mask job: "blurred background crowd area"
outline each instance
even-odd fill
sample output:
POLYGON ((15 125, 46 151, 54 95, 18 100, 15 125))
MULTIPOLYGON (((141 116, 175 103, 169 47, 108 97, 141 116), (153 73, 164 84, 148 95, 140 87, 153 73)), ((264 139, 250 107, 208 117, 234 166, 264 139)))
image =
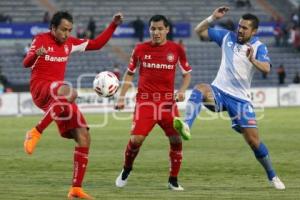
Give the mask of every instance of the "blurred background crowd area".
POLYGON ((131 52, 136 44, 149 39, 148 26, 148 19, 155 14, 161 14, 167 16, 171 23, 171 29, 168 39, 178 43, 183 46, 187 53, 189 61, 193 69, 191 87, 198 82, 210 83, 214 79, 220 63, 221 51, 216 44, 208 42, 200 42, 193 31, 196 24, 210 15, 215 8, 224 5, 230 6, 230 10, 224 19, 215 22, 213 26, 235 31, 241 15, 248 13, 252 13, 258 16, 261 22, 258 33, 259 39, 267 45, 272 62, 272 71, 268 74, 256 73, 252 85, 259 87, 271 87, 286 86, 292 84, 299 84, 300 80, 299 74, 300 68, 300 0, 218 0, 214 1, 198 0, 190 0, 186 1, 176 0, 165 1, 161 0, 144 1, 136 0, 115 0, 111 1, 101 0, 66 0, 62 1, 56 0, 18 0, 12 1, 2 0, 0 4, 0 93, 18 91, 29 91, 30 70, 23 68, 22 61, 30 47, 33 36, 38 33, 48 31, 49 23, 52 15, 59 10, 68 10, 74 17, 73 35, 80 38, 88 38, 92 39, 104 29, 110 22, 114 13, 119 11, 123 12, 125 17, 124 24, 116 30, 112 39, 100 52, 90 52, 71 56, 66 76, 66 80, 71 82, 74 87, 78 87, 78 77, 81 77, 80 87, 88 88, 92 87, 93 74, 106 70, 112 71, 121 79, 126 70, 131 52))

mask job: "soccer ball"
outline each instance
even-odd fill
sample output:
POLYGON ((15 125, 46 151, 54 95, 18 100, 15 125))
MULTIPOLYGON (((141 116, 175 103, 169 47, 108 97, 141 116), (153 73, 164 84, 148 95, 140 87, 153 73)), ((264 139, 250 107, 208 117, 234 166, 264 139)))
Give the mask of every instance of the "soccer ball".
POLYGON ((103 71, 96 75, 96 76, 93 82, 93 88, 94 90, 97 94, 98 95, 102 97, 109 97, 114 95, 117 91, 119 87, 119 81, 115 74, 111 72, 107 71, 103 71))

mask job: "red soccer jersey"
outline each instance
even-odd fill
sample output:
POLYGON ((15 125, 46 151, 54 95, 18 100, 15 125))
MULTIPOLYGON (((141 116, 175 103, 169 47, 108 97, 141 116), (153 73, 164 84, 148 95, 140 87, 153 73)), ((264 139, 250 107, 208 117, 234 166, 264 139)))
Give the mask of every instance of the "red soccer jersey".
POLYGON ((128 68, 128 72, 129 71, 134 73, 139 66, 138 92, 137 97, 138 99, 144 96, 151 95, 155 93, 163 94, 160 96, 164 99, 165 94, 173 94, 174 90, 174 86, 176 67, 178 63, 181 69, 182 73, 187 73, 191 71, 191 67, 188 62, 186 56, 184 49, 176 43, 167 40, 167 43, 160 46, 156 46, 149 42, 142 43, 137 45, 133 51, 128 68))
POLYGON ((55 37, 49 32, 40 34, 35 37, 32 43, 30 50, 25 58, 23 62, 25 67, 32 67, 31 83, 39 80, 44 81, 63 81, 65 76, 66 66, 68 60, 71 53, 78 51, 95 50, 100 49, 111 37, 116 27, 115 23, 111 23, 109 27, 103 32, 94 40, 80 39, 72 37, 68 38, 65 43, 61 44, 56 42, 55 37), (37 57, 35 51, 43 46, 48 52, 44 55, 37 57))

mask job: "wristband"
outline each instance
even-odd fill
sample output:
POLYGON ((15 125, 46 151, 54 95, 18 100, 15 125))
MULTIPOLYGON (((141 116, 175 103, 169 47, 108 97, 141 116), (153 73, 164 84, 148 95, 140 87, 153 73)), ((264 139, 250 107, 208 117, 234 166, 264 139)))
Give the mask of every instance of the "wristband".
POLYGON ((215 20, 212 15, 210 16, 206 19, 209 24, 215 21, 215 20))

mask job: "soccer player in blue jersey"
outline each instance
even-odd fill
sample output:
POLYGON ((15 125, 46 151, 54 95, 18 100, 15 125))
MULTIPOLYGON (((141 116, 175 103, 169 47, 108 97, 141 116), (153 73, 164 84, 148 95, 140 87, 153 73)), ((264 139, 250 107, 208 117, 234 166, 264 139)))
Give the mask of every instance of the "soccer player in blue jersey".
POLYGON ((259 41, 255 35, 258 29, 259 21, 255 15, 249 14, 243 15, 239 21, 237 32, 233 32, 209 27, 211 23, 223 17, 230 8, 224 6, 218 8, 207 18, 202 21, 196 26, 195 30, 200 39, 213 41, 221 47, 222 51, 222 58, 219 70, 215 79, 211 84, 199 84, 195 86, 189 99, 187 104, 186 113, 184 121, 178 118, 174 119, 174 128, 186 139, 190 139, 190 129, 201 109, 201 104, 203 104, 209 109, 215 112, 227 111, 232 121, 232 128, 237 132, 241 133, 253 151, 257 160, 258 160, 265 170, 271 185, 277 189, 281 190, 285 189, 285 186, 278 177, 273 169, 267 147, 261 142, 259 138, 255 114, 251 103, 249 90, 254 72, 258 70, 267 74, 270 70, 270 62, 266 45, 259 41))

